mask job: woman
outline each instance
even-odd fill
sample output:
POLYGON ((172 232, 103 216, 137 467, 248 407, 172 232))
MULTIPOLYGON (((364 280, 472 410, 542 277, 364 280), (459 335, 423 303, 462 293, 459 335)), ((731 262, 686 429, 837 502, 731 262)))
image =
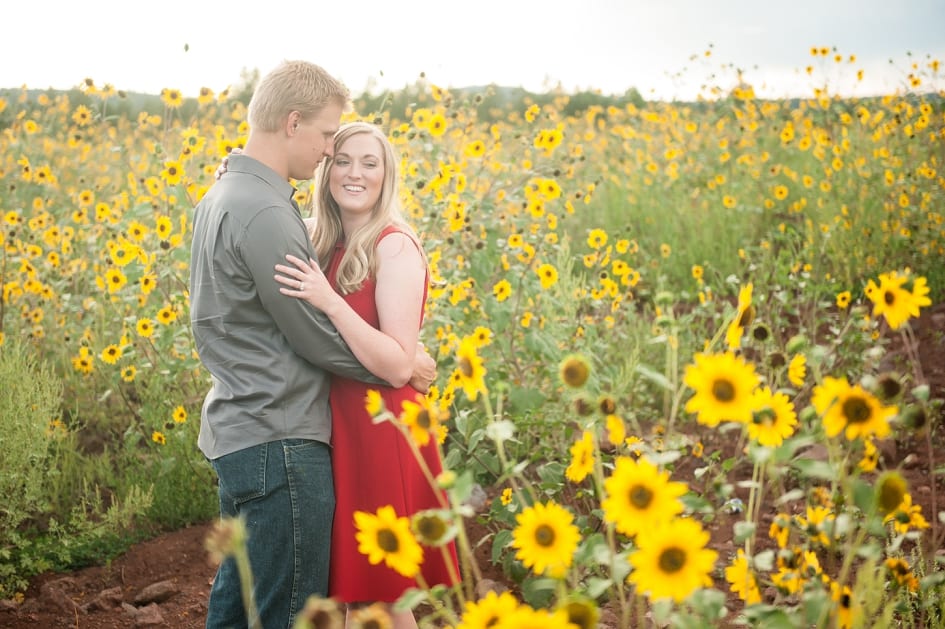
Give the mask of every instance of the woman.
MULTIPOLYGON (((391 383, 392 387, 379 387, 336 376, 331 385, 333 469, 337 505, 333 525, 329 595, 352 606, 379 601, 391 603, 417 581, 403 577, 383 564, 371 565, 355 541, 354 511, 376 512, 380 507, 391 504, 399 516, 410 516, 419 511, 441 507, 440 497, 430 484, 404 435, 390 422, 374 424, 364 405, 368 389, 379 389, 387 409, 399 416, 404 401, 416 401, 419 392, 408 385, 427 293, 428 269, 419 239, 399 215, 397 161, 388 138, 375 126, 362 121, 344 124, 335 136, 334 157, 325 161, 316 175, 316 213, 309 228, 320 266, 287 255, 293 266, 277 265, 283 294, 305 299, 327 314, 362 365, 391 383)), ((426 549, 421 570, 425 584, 452 583, 458 571, 454 546, 450 544, 447 562, 439 549, 426 549)), ((433 439, 419 450, 434 477, 443 468, 433 439)), ((417 627, 411 611, 393 613, 394 627, 417 627)))

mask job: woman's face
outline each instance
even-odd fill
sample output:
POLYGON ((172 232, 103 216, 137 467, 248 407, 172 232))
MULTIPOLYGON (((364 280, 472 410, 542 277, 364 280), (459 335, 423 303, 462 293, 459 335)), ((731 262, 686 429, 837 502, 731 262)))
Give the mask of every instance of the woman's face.
POLYGON ((348 138, 343 145, 336 146, 329 179, 330 193, 343 213, 360 214, 369 214, 374 208, 381 194, 385 173, 382 147, 380 141, 368 133, 358 133, 348 138))

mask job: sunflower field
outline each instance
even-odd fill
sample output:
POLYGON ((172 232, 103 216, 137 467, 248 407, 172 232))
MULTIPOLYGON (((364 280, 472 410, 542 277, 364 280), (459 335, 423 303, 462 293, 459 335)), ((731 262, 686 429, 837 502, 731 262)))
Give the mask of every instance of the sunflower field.
MULTIPOLYGON (((912 324, 945 297, 945 94, 938 60, 913 60, 897 94, 841 99, 823 76, 857 69, 828 48, 813 48, 808 99, 763 100, 744 82, 691 102, 647 102, 638 95, 534 94, 494 87, 449 91, 422 78, 401 91, 357 96, 350 115, 383 125, 398 152, 403 211, 423 239, 432 272, 423 341, 438 360, 440 378, 425 399, 399 415, 367 399, 378 421, 395 421, 407 440, 439 442, 446 472, 430 480, 448 491, 442 509, 420 514, 360 513, 364 552, 411 577, 426 554, 455 539, 464 579, 454 590, 419 585, 400 600, 429 627, 840 626, 945 627, 945 468, 942 383, 929 380, 912 324), (504 586, 486 588, 485 567, 503 574, 504 586)), ((246 106, 251 88, 186 97, 170 86, 159 95, 128 94, 88 79, 72 91, 0 90, 0 341, 1 477, 12 503, 0 513, 0 598, 14 597, 35 573, 101 560, 145 535, 212 519, 218 512, 213 473, 196 447, 200 408, 210 382, 195 353, 188 322, 189 244, 194 205, 210 187, 222 158, 247 139, 246 106)), ((312 181, 301 181, 296 198, 304 208, 312 196, 312 181)))

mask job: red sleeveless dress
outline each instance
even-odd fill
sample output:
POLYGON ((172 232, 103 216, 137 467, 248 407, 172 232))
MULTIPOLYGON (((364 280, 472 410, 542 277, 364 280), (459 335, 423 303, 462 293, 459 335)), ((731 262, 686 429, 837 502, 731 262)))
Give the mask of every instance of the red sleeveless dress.
MULTIPOLYGON (((368 389, 379 390, 388 410, 399 416, 404 400, 416 401, 417 391, 409 385, 399 388, 381 387, 333 375, 330 391, 332 415, 333 474, 336 499, 331 546, 329 595, 337 600, 349 603, 374 601, 393 602, 408 588, 418 586, 416 580, 406 578, 384 564, 370 565, 367 556, 359 552, 354 519, 354 511, 374 513, 381 507, 391 504, 399 517, 409 517, 420 510, 441 508, 437 495, 424 475, 405 437, 389 421, 374 425, 364 405, 368 389)), ((375 280, 371 278, 357 291, 343 297, 364 320, 379 329, 379 319, 375 301, 375 280)), ((423 546, 424 556, 421 571, 426 584, 454 584, 441 549, 423 546)), ((443 470, 435 442, 432 438, 421 452, 434 477, 443 470)), ((336 275, 344 249, 340 244, 334 252, 326 276, 337 290, 336 275)), ((449 543, 448 554, 455 574, 459 575, 454 543, 449 543)), ((377 241, 400 230, 391 226, 384 230, 377 241)))

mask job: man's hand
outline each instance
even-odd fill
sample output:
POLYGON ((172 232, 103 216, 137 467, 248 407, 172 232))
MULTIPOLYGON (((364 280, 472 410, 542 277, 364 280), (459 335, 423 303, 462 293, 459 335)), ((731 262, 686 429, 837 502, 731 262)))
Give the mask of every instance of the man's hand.
POLYGON ((428 352, 422 343, 418 343, 417 351, 415 355, 414 368, 409 384, 418 391, 424 394, 428 393, 430 386, 436 379, 436 362, 428 352))

